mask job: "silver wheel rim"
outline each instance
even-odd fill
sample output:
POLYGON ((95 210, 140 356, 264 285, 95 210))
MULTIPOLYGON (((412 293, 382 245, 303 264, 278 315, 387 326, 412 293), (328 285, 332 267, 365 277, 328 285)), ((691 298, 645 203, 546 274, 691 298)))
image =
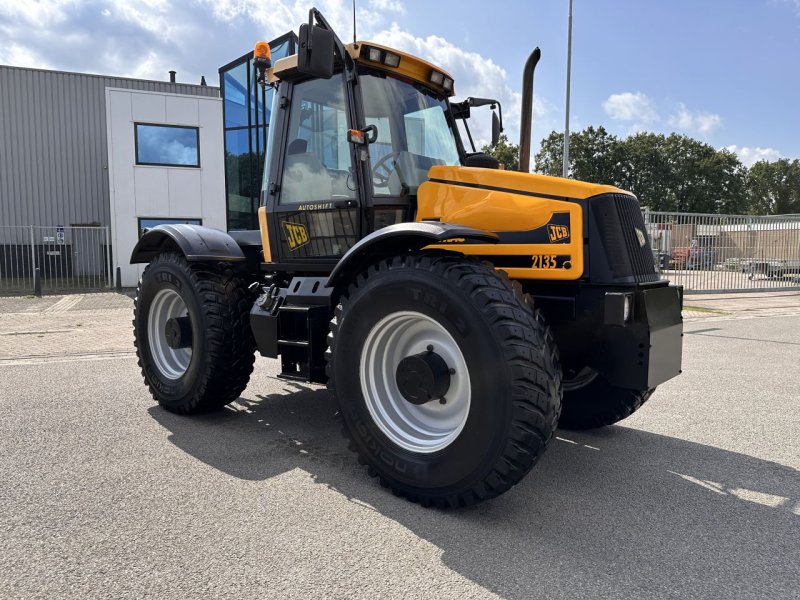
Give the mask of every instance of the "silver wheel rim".
POLYGON ((456 341, 444 327, 423 313, 408 311, 391 313, 374 326, 367 337, 360 358, 360 379, 363 396, 373 421, 392 442, 409 451, 420 453, 436 452, 450 445, 462 431, 469 414, 471 395, 470 381, 466 361, 456 341), (426 351, 432 345, 434 350, 451 368, 450 385, 443 405, 437 398, 419 406, 409 402, 401 394, 396 381, 397 368, 402 358, 426 351))
POLYGON ((181 296, 175 291, 171 289, 162 289, 156 295, 151 304, 148 317, 148 338, 151 356, 154 363, 157 368, 165 378, 175 380, 184 375, 188 368, 192 357, 192 348, 171 348, 167 341, 165 328, 168 319, 188 316, 188 310, 181 296))

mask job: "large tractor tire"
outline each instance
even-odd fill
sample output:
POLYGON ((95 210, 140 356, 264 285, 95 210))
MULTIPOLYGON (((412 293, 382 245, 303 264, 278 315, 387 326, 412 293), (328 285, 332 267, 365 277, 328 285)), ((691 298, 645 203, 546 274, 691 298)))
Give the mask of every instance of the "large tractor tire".
POLYGON ((245 282, 224 265, 190 264, 180 254, 166 253, 158 256, 146 267, 139 285, 134 306, 134 340, 143 377, 154 399, 166 410, 181 414, 193 414, 219 409, 236 399, 244 390, 252 373, 255 357, 255 344, 249 322, 249 312, 252 305, 245 282))
POLYGON ((572 430, 584 430, 598 428, 610 425, 627 418, 640 408, 650 397, 656 389, 635 390, 613 386, 605 379, 587 369, 584 378, 585 383, 580 384, 580 378, 576 379, 576 383, 565 381, 559 427, 572 430))
POLYGON ((555 343, 540 313, 534 311, 502 272, 478 261, 458 255, 420 253, 388 259, 363 271, 343 294, 331 324, 328 353, 329 386, 338 401, 350 447, 373 476, 396 493, 426 506, 451 507, 468 505, 500 495, 522 479, 542 455, 557 425, 561 398, 561 372, 555 343))

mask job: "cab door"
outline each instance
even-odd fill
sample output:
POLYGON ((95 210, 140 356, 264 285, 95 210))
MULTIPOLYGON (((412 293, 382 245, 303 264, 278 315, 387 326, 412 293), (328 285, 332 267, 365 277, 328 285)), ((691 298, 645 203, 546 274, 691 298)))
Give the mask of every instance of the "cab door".
POLYGON ((270 173, 268 205, 277 254, 273 259, 280 263, 303 263, 305 269, 334 262, 359 240, 361 231, 361 203, 359 197, 359 176, 355 167, 356 150, 346 137, 352 118, 345 80, 340 73, 329 79, 313 79, 282 86, 280 92, 286 94, 281 100, 282 110, 271 126, 282 125, 283 135, 276 136, 275 142, 280 145, 280 159, 270 173))

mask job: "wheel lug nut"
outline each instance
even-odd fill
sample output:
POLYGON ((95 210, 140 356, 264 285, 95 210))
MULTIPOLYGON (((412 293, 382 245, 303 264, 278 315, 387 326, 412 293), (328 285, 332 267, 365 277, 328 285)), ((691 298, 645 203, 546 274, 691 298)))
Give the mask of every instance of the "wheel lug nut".
POLYGON ((443 397, 439 399, 439 403, 442 405, 446 404, 447 401, 445 397, 443 397))
POLYGON ((426 349, 427 349, 428 352, 433 352, 434 348, 432 344, 429 344, 426 349))
POLYGON ((450 375, 454 375, 456 373, 455 369, 451 367, 450 369, 449 367, 449 373, 450 375))

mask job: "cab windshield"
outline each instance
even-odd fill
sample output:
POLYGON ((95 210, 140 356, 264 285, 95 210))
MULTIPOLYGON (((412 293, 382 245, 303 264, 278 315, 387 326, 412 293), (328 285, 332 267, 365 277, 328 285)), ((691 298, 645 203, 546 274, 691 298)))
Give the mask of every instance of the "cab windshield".
POLYGON ((405 82, 380 72, 362 72, 359 79, 366 125, 374 125, 377 129, 377 140, 369 146, 374 196, 402 196, 417 193, 418 186, 428 179, 428 171, 433 165, 460 165, 460 157, 455 137, 446 114, 448 103, 423 86, 405 82))

